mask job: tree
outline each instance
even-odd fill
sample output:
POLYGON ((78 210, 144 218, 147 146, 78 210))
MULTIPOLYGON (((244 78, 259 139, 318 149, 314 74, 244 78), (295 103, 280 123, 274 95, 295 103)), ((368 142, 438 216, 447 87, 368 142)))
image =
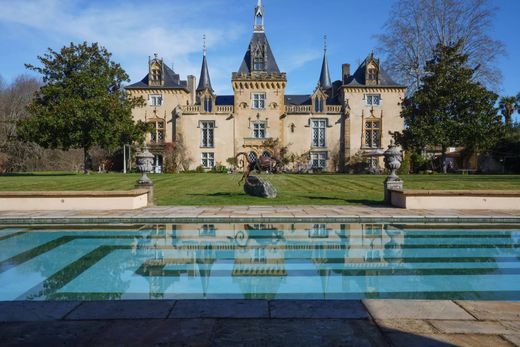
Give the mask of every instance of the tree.
POLYGON ((428 146, 433 147, 440 146, 442 154, 441 162, 445 163, 447 148, 453 146, 464 146, 466 158, 477 151, 487 150, 492 147, 501 136, 502 125, 495 106, 498 96, 494 93, 488 90, 475 80, 475 70, 467 67, 468 54, 461 54, 462 42, 449 46, 439 44, 435 50, 433 59, 426 63, 426 74, 421 80, 421 86, 412 96, 405 98, 401 115, 404 119, 405 127, 402 133, 395 134, 396 141, 408 150, 421 150, 428 146))
POLYGON ((0 156, 3 157, 3 164, 0 171, 23 171, 26 167, 28 161, 40 154, 41 148, 34 144, 30 143, 24 143, 18 140, 16 123, 30 116, 25 108, 31 101, 35 92, 38 90, 41 84, 38 80, 32 77, 22 75, 17 77, 13 82, 8 85, 0 80, 0 156))
POLYGON ((504 117, 506 126, 510 128, 512 124, 512 116, 515 111, 519 106, 519 102, 518 97, 505 96, 500 99, 499 104, 499 108, 501 112, 501 113, 504 117))
POLYGON ((491 0, 398 0, 394 5, 384 28, 384 33, 377 36, 381 52, 386 56, 385 67, 404 84, 409 86, 410 94, 419 88, 421 79, 425 73, 426 62, 432 58, 435 47, 439 44, 448 45, 461 41, 461 51, 468 56, 467 65, 471 67, 479 66, 475 77, 484 84, 496 87, 500 81, 500 72, 495 63, 497 58, 505 52, 503 43, 492 38, 489 33, 493 25, 494 14, 497 10, 491 4, 491 0))
POLYGON ((129 77, 118 63, 111 61, 111 53, 96 43, 90 45, 85 42, 77 45, 73 43, 64 47, 58 52, 49 48, 48 52, 42 56, 38 56, 41 66, 26 65, 27 68, 42 75, 44 84, 28 107, 31 117, 19 123, 19 135, 23 140, 37 143, 46 148, 60 148, 66 150, 73 148, 82 148, 84 155, 84 172, 87 172, 89 165, 89 150, 95 146, 111 149, 124 144, 143 140, 146 126, 143 122, 134 123, 131 114, 132 108, 144 104, 143 98, 129 98, 124 95, 123 83, 129 81, 129 77))

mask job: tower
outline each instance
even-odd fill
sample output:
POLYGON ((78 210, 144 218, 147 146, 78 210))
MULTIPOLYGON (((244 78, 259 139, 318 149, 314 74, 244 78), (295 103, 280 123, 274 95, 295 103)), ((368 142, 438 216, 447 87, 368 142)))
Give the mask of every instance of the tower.
POLYGON ((332 88, 332 86, 329 69, 327 57, 327 37, 325 34, 324 39, 324 53, 319 82, 319 87, 324 91, 326 91, 332 88))
POLYGON ((196 91, 198 100, 202 106, 202 110, 205 112, 212 112, 214 103, 215 97, 213 89, 211 85, 211 81, 207 62, 206 53, 206 38, 204 34, 203 39, 203 57, 199 82, 198 86, 196 91))

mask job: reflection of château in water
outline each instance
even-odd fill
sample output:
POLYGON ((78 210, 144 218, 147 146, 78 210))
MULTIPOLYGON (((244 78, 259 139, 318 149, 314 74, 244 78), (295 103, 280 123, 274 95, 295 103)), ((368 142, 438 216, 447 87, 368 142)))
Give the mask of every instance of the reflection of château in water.
POLYGON ((179 281, 181 277, 200 278, 203 296, 206 297, 213 277, 231 277, 246 298, 273 298, 289 276, 307 275, 310 270, 314 275, 319 275, 324 297, 328 292, 328 283, 331 276, 342 276, 342 285, 345 292, 351 292, 350 276, 364 276, 367 292, 377 294, 377 283, 368 283, 382 270, 395 269, 402 254, 403 234, 400 230, 378 224, 300 224, 296 225, 278 224, 200 224, 198 225, 166 225, 159 228, 165 231, 149 245, 148 258, 138 272, 149 279, 151 296, 160 296, 165 289, 179 281))

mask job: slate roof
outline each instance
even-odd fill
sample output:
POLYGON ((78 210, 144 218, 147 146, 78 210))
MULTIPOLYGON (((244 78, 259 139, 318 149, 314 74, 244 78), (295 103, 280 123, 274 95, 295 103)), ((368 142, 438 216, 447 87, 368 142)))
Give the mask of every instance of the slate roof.
POLYGON ((200 76, 199 83, 196 91, 205 90, 207 89, 213 92, 212 85, 211 87, 211 82, 206 57, 204 53, 203 59, 200 76))
POLYGON ((234 105, 234 95, 223 95, 221 96, 216 96, 216 105, 234 105))
POLYGON ((311 95, 285 95, 285 104, 288 105, 310 105, 311 103, 311 98, 310 100, 311 95))
POLYGON ((323 59, 322 65, 319 82, 319 85, 322 89, 327 90, 331 88, 332 88, 332 84, 331 80, 330 75, 326 53, 325 52, 323 59))
POLYGON ((252 70, 251 63, 251 47, 259 44, 262 45, 266 44, 265 65, 265 71, 270 74, 273 73, 280 73, 280 71, 277 64, 269 44, 265 33, 261 32, 255 32, 250 42, 250 44, 240 67, 238 71, 239 73, 250 74, 252 70))
MULTIPOLYGON (((370 56, 365 59, 365 60, 349 78, 344 81, 344 85, 349 86, 365 86, 366 84, 365 78, 366 66, 372 57, 370 56)), ((379 82, 376 86, 383 87, 405 87, 395 82, 381 66, 379 66, 379 82)))
POLYGON ((149 86, 149 73, 140 81, 136 83, 130 85, 125 88, 128 89, 187 89, 187 81, 180 80, 180 76, 174 72, 171 68, 164 64, 164 85, 160 86, 149 86))
MULTIPOLYGON (((313 104, 311 99, 312 95, 285 95, 285 104, 288 105, 309 105, 313 104)), ((332 97, 327 98, 327 104, 330 105, 341 105, 336 95, 332 97)))

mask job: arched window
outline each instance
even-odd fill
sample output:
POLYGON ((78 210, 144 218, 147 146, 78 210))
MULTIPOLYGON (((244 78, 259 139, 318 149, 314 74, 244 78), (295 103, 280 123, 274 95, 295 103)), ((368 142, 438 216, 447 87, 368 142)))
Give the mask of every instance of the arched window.
POLYGON ((268 151, 264 151, 262 155, 263 157, 270 158, 272 157, 271 153, 268 151))

